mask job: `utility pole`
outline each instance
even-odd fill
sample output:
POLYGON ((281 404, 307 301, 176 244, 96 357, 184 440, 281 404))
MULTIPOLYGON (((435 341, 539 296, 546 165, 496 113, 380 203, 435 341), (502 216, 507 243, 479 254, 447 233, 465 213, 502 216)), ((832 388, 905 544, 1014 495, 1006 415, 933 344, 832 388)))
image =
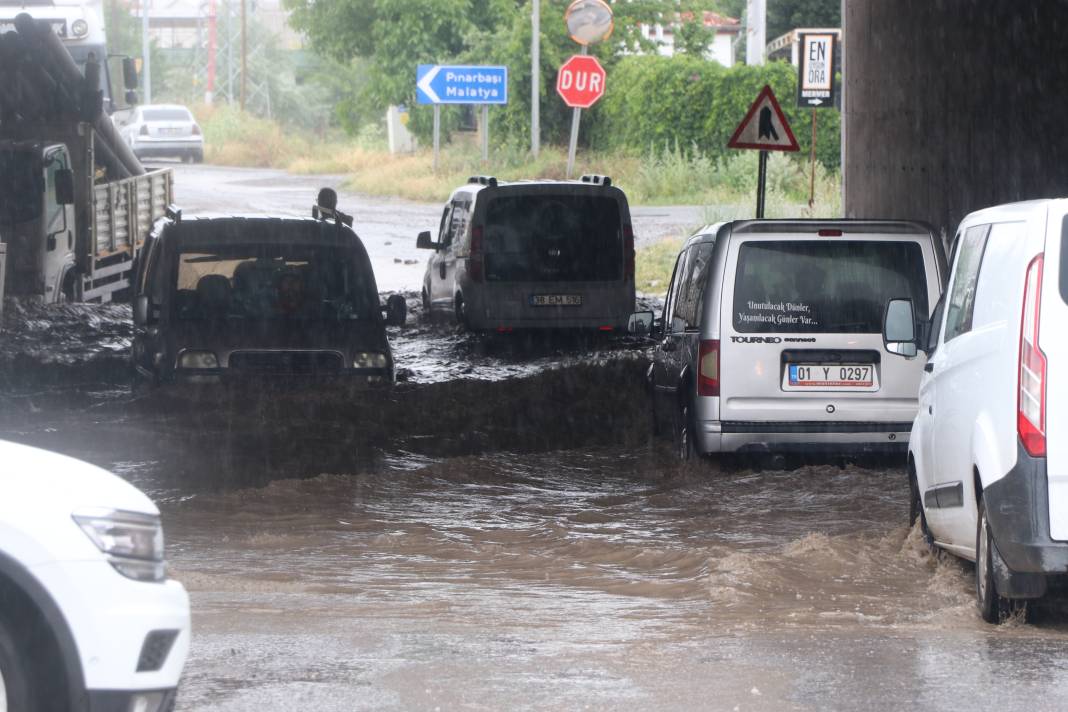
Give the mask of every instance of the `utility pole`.
POLYGON ((247 83, 247 57, 248 53, 247 32, 247 0, 241 0, 241 74, 240 97, 240 107, 242 111, 245 111, 247 83))
MULTIPOLYGON (((142 74, 144 101, 145 104, 152 104, 151 87, 150 50, 149 31, 149 0, 142 0, 141 4, 142 34, 142 74)), ((101 61, 106 62, 108 58, 104 57, 101 61)))
POLYGON ((531 149, 533 157, 537 159, 540 148, 540 0, 532 0, 532 30, 531 53, 531 149))
POLYGON ((746 48, 746 64, 751 66, 756 65, 761 65, 765 64, 766 38, 766 0, 748 0, 746 15, 746 35, 747 39, 746 48))

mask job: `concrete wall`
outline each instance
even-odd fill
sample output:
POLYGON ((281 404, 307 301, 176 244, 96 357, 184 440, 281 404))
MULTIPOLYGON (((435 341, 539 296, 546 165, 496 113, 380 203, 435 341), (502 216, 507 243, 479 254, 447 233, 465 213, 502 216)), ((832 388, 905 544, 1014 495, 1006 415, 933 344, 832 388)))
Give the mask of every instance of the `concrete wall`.
POLYGON ((998 203, 1042 197, 1068 196, 1068 0, 842 0, 844 36, 843 176, 844 208, 847 217, 922 218, 951 235, 960 219, 970 211, 998 203))

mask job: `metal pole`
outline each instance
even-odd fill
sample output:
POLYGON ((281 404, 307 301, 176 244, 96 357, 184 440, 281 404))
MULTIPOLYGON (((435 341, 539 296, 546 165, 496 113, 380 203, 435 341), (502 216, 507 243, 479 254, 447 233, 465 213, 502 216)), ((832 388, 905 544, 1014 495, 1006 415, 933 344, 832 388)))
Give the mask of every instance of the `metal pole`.
POLYGON ((226 29, 227 33, 227 103, 232 105, 234 97, 234 71, 233 50, 235 35, 234 36, 233 9, 231 0, 226 0, 227 25, 226 29))
MULTIPOLYGON (((141 30, 142 32, 142 74, 144 93, 144 104, 152 104, 151 85, 150 50, 149 29, 149 0, 142 0, 141 8, 142 22, 141 30)), ((108 58, 104 57, 101 62, 106 62, 108 58)))
POLYGON ((768 152, 762 149, 759 153, 758 182, 756 219, 763 219, 765 212, 766 167, 768 156, 768 152))
POLYGON ((437 173, 439 166, 440 132, 440 104, 434 104, 433 127, 433 146, 434 150, 433 165, 433 171, 437 173))
POLYGON ((531 53, 531 149, 533 157, 537 159, 540 148, 540 0, 532 0, 532 30, 531 53))
POLYGON ((482 152, 482 159, 484 163, 488 162, 489 148, 489 106, 483 103, 481 115, 482 132, 481 130, 482 152))
MULTIPOLYGON (((578 134, 580 122, 581 112, 580 107, 573 109, 573 115, 569 145, 569 150, 566 177, 569 180, 572 176, 577 147, 578 134)), ((584 44, 581 49, 581 54, 584 55, 588 54, 588 47, 584 44)))
POLYGON ((817 112, 815 108, 812 109, 812 134, 810 152, 811 175, 810 178, 810 195, 808 205, 811 211, 814 205, 814 192, 815 170, 816 161, 817 125, 817 112))
POLYGON ((247 83, 247 0, 241 0, 241 73, 240 96, 240 107, 242 111, 245 111, 247 83))

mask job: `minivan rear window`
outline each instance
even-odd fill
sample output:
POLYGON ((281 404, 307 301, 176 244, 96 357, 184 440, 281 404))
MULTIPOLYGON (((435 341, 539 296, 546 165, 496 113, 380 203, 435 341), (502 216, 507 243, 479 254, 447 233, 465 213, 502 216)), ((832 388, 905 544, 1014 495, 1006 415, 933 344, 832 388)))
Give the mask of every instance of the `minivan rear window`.
POLYGON ((537 282, 562 281, 613 281, 622 279, 623 261, 623 242, 619 201, 611 197, 579 194, 524 194, 494 196, 486 206, 484 228, 485 273, 487 281, 514 281, 537 282))
POLYGON ((733 322, 736 331, 746 333, 880 333, 886 302, 892 298, 912 298, 916 314, 926 317, 928 310, 925 269, 920 245, 914 242, 890 241, 807 241, 753 241, 742 244, 739 253, 734 293, 733 322))

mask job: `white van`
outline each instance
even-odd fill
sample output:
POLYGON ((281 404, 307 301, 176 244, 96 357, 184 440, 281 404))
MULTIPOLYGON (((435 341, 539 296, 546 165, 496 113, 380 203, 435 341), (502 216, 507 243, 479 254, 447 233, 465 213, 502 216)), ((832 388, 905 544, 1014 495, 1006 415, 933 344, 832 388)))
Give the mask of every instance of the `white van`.
POLYGON ((1068 200, 1044 200, 995 207, 968 215, 960 225, 952 251, 952 276, 944 298, 929 323, 917 325, 912 315, 915 305, 899 299, 889 303, 883 337, 889 349, 907 355, 926 351, 926 367, 919 389, 920 408, 912 428, 908 459, 913 521, 919 518, 926 534, 938 546, 976 563, 976 594, 982 618, 994 623, 1015 607, 1015 601, 1045 595, 1048 575, 1068 572, 1068 440, 1056 436, 1068 433, 1068 370, 1059 359, 1068 356, 1068 273, 1064 240, 1068 232, 1068 200))
POLYGON ((939 299, 946 269, 940 240, 922 223, 898 221, 814 220, 751 220, 712 224, 689 239, 678 257, 660 324, 655 324, 651 311, 633 315, 631 327, 636 332, 650 328, 660 340, 649 373, 656 429, 672 431, 681 457, 688 458, 693 452, 778 451, 805 449, 903 449, 917 408, 916 390, 924 363, 888 357, 880 333, 887 299, 907 295, 922 315, 939 299))

